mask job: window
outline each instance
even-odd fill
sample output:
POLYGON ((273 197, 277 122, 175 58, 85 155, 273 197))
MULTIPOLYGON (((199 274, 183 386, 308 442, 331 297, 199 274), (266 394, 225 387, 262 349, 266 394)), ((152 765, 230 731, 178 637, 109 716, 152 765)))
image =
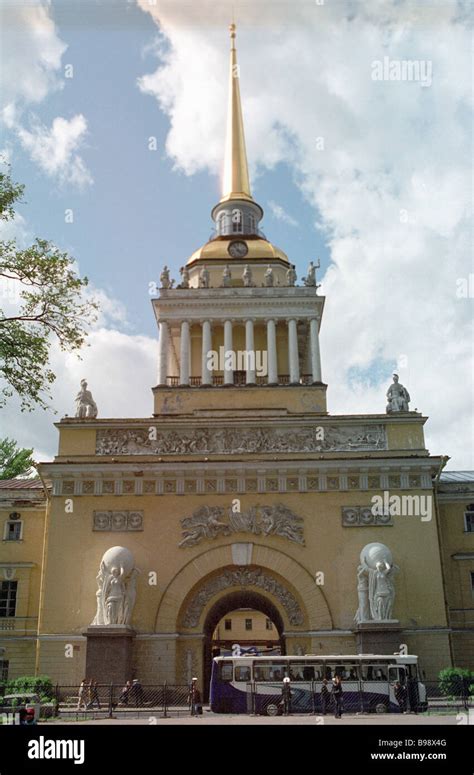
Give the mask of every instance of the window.
POLYGON ((0 585, 0 617, 11 617, 15 616, 17 591, 18 581, 2 581, 0 585))
POLYGON ((221 665, 221 669, 220 676, 222 681, 228 682, 232 681, 233 677, 233 666, 232 662, 222 662, 221 665))
POLYGON ((273 630, 273 624, 271 620, 267 618, 266 621, 266 630, 273 630))
POLYGON ((465 532, 474 532, 474 504, 468 505, 464 514, 465 528, 465 532))
POLYGON ((224 626, 226 631, 230 631, 232 628, 232 620, 230 619, 225 619, 225 623, 224 626))
POLYGON ((363 664, 361 668, 361 679, 367 681, 387 681, 387 665, 367 665, 363 664))
POLYGON ((2 683, 6 683, 8 679, 8 677, 9 661, 7 660, 0 659, 0 682, 2 683))
POLYGON ((254 663, 254 677, 255 681, 282 681, 284 677, 288 675, 288 672, 286 663, 266 663, 262 661, 257 664, 254 663))
POLYGON ((245 629, 246 631, 250 631, 253 629, 252 620, 253 619, 245 619, 245 629))
POLYGON ((5 524, 4 540, 9 541, 17 541, 21 539, 22 533, 22 521, 7 521, 5 524))
POLYGON ((235 666, 235 681, 242 681, 247 682, 251 680, 251 672, 249 666, 235 666))

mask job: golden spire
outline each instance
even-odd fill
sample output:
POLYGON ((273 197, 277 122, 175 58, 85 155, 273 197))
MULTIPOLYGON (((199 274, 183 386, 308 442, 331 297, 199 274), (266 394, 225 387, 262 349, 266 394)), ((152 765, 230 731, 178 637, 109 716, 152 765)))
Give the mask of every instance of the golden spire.
POLYGON ((251 196, 242 116, 239 82, 239 69, 235 45, 236 26, 233 22, 229 27, 231 40, 230 61, 230 72, 228 106, 226 140, 223 185, 221 202, 233 199, 244 199, 253 201, 251 196))

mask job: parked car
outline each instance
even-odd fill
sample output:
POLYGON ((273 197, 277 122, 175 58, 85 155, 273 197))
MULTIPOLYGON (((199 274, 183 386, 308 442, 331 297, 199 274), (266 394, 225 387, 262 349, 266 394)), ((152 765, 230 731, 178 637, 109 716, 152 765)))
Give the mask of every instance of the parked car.
POLYGON ((41 703, 38 695, 33 693, 18 693, 6 695, 0 699, 0 714, 6 714, 6 720, 4 715, 2 715, 3 723, 8 723, 24 725, 30 725, 38 723, 40 716, 41 703), (18 714, 18 719, 15 718, 15 714, 18 714))

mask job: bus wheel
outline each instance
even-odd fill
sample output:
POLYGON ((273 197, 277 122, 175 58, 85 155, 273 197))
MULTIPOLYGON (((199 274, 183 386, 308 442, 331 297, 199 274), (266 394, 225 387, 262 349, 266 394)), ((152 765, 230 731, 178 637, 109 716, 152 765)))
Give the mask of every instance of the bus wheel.
POLYGON ((266 708, 266 715, 271 716, 277 716, 278 714, 278 706, 275 704, 269 704, 266 708))
POLYGON ((386 713, 388 712, 388 708, 386 704, 382 702, 376 704, 375 709, 376 713, 381 714, 386 713))

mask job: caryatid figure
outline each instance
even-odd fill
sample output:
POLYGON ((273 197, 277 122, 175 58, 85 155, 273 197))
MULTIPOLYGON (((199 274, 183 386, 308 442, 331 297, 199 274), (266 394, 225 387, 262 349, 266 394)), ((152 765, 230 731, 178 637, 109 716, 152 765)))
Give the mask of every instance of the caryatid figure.
POLYGON ((404 386, 399 383, 399 376, 395 372, 393 375, 393 382, 386 393, 388 401, 386 411, 388 413, 409 411, 409 407, 410 397, 408 392, 404 386))
POLYGON ((76 403, 76 411, 75 416, 78 418, 93 418, 97 417, 98 409, 90 391, 87 388, 87 381, 84 379, 80 382, 81 388, 75 399, 76 403))
POLYGON ((136 579, 139 572, 135 567, 132 553, 124 547, 116 546, 106 551, 101 561, 97 577, 98 588, 96 594, 96 601, 97 609, 92 625, 97 626, 107 626, 130 625, 136 597, 136 579))

